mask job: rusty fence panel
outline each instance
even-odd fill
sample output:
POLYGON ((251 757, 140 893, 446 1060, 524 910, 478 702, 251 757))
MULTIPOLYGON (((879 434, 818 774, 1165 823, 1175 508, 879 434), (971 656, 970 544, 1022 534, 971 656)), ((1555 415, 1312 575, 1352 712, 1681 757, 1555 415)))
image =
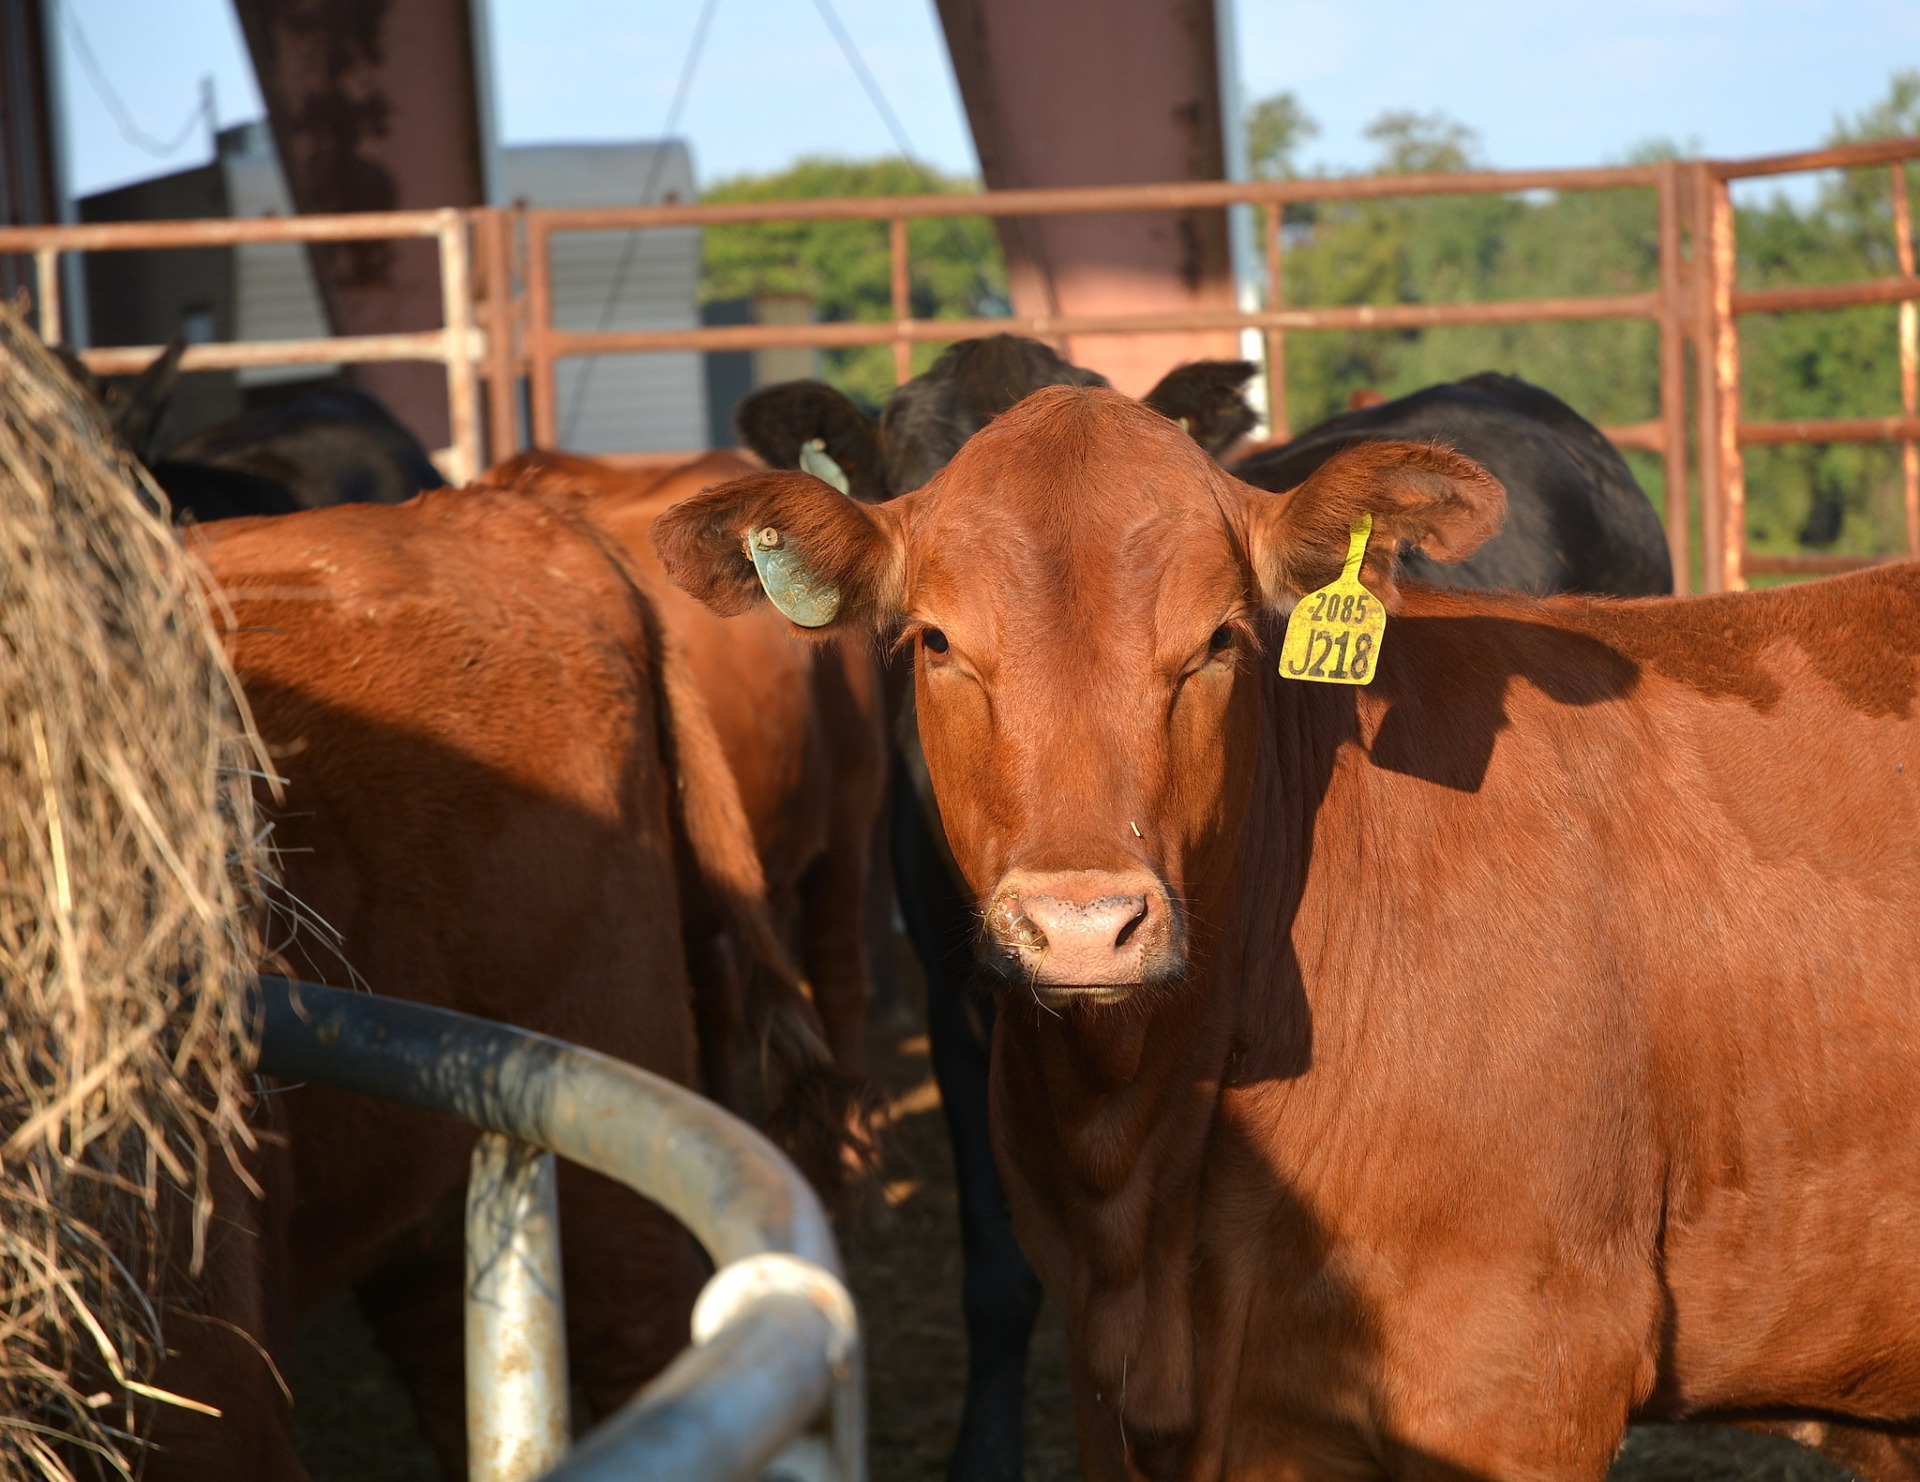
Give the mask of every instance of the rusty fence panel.
MULTIPOLYGON (((318 337, 306 340, 198 343, 187 346, 180 365, 183 371, 230 369, 256 366, 418 360, 441 364, 446 371, 451 443, 433 455, 442 472, 455 483, 471 480, 482 469, 476 363, 485 354, 485 337, 474 324, 475 292, 468 239, 475 213, 444 207, 436 210, 0 228, 0 254, 31 251, 37 260, 40 335, 52 345, 65 339, 58 285, 58 259, 61 253, 275 242, 333 242, 425 237, 436 241, 441 276, 443 328, 399 334, 318 337)), ((163 346, 85 348, 79 358, 97 374, 136 374, 163 351, 163 346)))
MULTIPOLYGON (((1284 335, 1293 332, 1418 328, 1612 318, 1648 319, 1659 328, 1658 409, 1647 420, 1601 428, 1619 446, 1660 455, 1668 493, 1665 525, 1679 590, 1689 586, 1692 554, 1689 463, 1697 467, 1701 569, 1707 591, 1742 586, 1749 572, 1800 572, 1866 558, 1750 556, 1746 551, 1743 446, 1800 441, 1889 441, 1901 443, 1908 554, 1920 557, 1920 359, 1912 230, 1904 185, 1906 161, 1920 157, 1920 142, 1909 138, 1738 161, 1663 162, 1644 166, 1256 182, 1210 182, 913 196, 548 210, 516 208, 0 229, 0 251, 35 255, 41 334, 56 342, 63 330, 57 259, 63 251, 425 236, 439 241, 445 325, 421 333, 188 346, 183 369, 419 358, 445 366, 454 443, 435 457, 457 482, 528 443, 553 447, 558 435, 554 365, 561 357, 639 351, 891 346, 896 380, 909 376, 913 345, 1012 331, 1037 336, 1203 330, 1258 331, 1264 336, 1273 434, 1287 436, 1284 335), (1652 292, 1489 302, 1288 307, 1284 295, 1282 215, 1287 203, 1628 187, 1655 191, 1659 282, 1652 292), (912 316, 908 228, 913 219, 973 215, 1003 218, 1242 205, 1266 208, 1267 305, 1257 310, 925 320, 912 316), (558 232, 809 220, 868 220, 888 226, 891 316, 886 321, 593 332, 561 331, 552 322, 551 237, 558 232), (1730 181, 1802 171, 1876 165, 1891 168, 1899 275, 1870 282, 1752 290, 1738 288, 1730 181), (1748 422, 1740 416, 1739 316, 1827 309, 1874 303, 1900 304, 1901 413, 1898 417, 1748 422), (1693 356, 1692 428, 1688 416, 1688 346, 1693 356)), ((90 348, 83 357, 99 373, 139 371, 161 347, 90 348)), ((660 467, 697 455, 692 451, 605 456, 624 467, 660 467)))
POLYGON ((1746 550, 1744 467, 1740 451, 1744 446, 1818 442, 1896 442, 1900 444, 1906 558, 1920 559, 1920 363, 1915 324, 1920 278, 1916 273, 1905 162, 1920 157, 1920 139, 1899 139, 1742 161, 1708 161, 1693 166, 1705 204, 1696 214, 1696 229, 1708 243, 1711 260, 1709 300, 1695 318, 1712 392, 1701 394, 1701 499, 1718 534, 1709 534, 1709 589, 1738 589, 1753 575, 1830 575, 1871 566, 1893 558, 1800 552, 1784 555, 1754 554, 1746 550), (1860 282, 1759 289, 1739 289, 1729 183, 1734 180, 1832 168, 1880 166, 1889 167, 1897 276, 1860 282), (1741 315, 1827 310, 1877 304, 1897 304, 1901 413, 1897 416, 1746 421, 1741 414, 1738 319, 1741 315))
POLYGON ((559 1040, 423 1004, 262 976, 262 1073, 383 1098, 452 1116, 486 1129, 473 1157, 467 1219, 467 1389, 471 1482, 618 1482, 647 1476, 694 1482, 749 1482, 764 1475, 865 1482, 865 1414, 860 1331, 827 1218, 805 1180, 759 1133, 704 1098, 659 1076, 559 1040), (554 1153, 624 1184, 667 1210, 699 1240, 717 1268, 694 1306, 691 1347, 619 1411, 570 1449, 557 1207, 553 1179, 554 1153))

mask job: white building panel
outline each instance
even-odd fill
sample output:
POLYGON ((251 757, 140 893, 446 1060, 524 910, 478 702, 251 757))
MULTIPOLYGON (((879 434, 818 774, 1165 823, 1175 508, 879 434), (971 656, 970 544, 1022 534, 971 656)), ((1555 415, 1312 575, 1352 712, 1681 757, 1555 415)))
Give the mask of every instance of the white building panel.
MULTIPOLYGON (((697 327, 701 237, 698 228, 562 234, 551 240, 553 316, 557 327, 575 330, 697 327)), ((704 373, 698 351, 580 357, 558 364, 556 380, 559 444, 576 452, 704 448, 707 438, 704 373)), ((501 150, 502 181, 508 200, 555 208, 650 204, 696 199, 691 155, 684 142, 660 144, 523 145, 501 150)))

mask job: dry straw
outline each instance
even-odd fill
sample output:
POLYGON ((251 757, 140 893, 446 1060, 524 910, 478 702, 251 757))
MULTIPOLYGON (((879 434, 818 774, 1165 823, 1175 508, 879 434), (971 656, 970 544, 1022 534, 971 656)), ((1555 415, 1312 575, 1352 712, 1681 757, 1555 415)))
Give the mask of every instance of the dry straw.
POLYGON ((252 1041, 244 994, 259 945, 251 906, 264 855, 249 783, 261 759, 193 566, 171 534, 157 490, 115 442, 103 417, 10 307, 0 301, 0 1480, 126 1475, 138 1465, 138 1433, 155 1406, 188 1402, 152 1387, 163 1345, 162 1320, 193 1306, 215 1183, 242 1182, 252 1041))

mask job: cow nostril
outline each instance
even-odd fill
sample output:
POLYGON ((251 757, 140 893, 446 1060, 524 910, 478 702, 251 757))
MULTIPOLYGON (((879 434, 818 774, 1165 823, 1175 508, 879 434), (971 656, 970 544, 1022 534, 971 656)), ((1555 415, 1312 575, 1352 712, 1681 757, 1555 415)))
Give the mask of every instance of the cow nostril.
POLYGON ((1147 920, 1150 908, 1147 900, 1142 898, 1133 915, 1123 924, 1116 937, 1114 944, 1116 948, 1124 948, 1141 925, 1147 920))
POLYGON ((1045 933, 1012 897, 1002 897, 991 911, 990 926, 994 937, 1007 947, 1019 950, 1036 952, 1046 950, 1048 943, 1045 933))
POLYGON ((1021 914, 1012 921, 1007 935, 1010 945, 1029 951, 1041 951, 1046 949, 1048 942, 1046 935, 1027 915, 1021 914))

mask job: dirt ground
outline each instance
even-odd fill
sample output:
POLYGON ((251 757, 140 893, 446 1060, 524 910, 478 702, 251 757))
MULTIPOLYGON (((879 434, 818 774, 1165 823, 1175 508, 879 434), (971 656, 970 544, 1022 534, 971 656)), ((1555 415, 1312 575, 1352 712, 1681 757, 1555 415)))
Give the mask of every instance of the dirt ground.
MULTIPOLYGON (((965 1354, 960 1305, 960 1258, 951 1158, 916 1007, 875 1025, 869 1039, 870 1071, 886 1109, 888 1162, 874 1197, 843 1234, 843 1250, 868 1341, 870 1472, 873 1482, 934 1482, 942 1477, 960 1412, 965 1354)), ((289 1376, 296 1392, 296 1441, 317 1482, 437 1482, 436 1464, 414 1424, 409 1402, 348 1297, 318 1311, 305 1326, 289 1376)), ((1850 1475, 1788 1442, 1718 1428, 1656 1426, 1634 1428, 1608 1482, 1841 1482, 1850 1475)), ((1056 1313, 1044 1310, 1031 1359, 1028 1408, 1029 1479, 1051 1482, 1077 1478, 1064 1336, 1056 1313)))

